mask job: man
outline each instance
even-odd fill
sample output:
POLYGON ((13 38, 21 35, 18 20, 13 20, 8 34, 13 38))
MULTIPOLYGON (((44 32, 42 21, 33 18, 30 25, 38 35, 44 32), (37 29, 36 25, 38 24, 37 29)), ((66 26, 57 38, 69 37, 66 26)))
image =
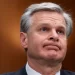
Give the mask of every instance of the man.
POLYGON ((20 26, 21 30, 20 35, 21 43, 24 49, 26 50, 27 54, 27 63, 24 67, 24 68, 16 72, 15 72, 4 74, 2 75, 75 75, 75 72, 65 71, 67 70, 61 70, 62 65, 62 61, 64 60, 67 50, 67 39, 71 33, 72 29, 72 20, 69 14, 65 13, 61 7, 59 5, 52 3, 48 2, 50 3, 46 3, 34 4, 28 7, 25 11, 21 18, 21 28, 20 26))

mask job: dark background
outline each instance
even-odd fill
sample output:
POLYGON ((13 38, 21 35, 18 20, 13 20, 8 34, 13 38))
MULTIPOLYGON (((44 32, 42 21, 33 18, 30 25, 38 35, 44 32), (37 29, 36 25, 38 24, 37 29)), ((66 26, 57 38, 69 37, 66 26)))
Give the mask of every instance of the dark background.
MULTIPOLYGON (((56 3, 60 5, 68 12, 72 14, 73 20, 74 21, 75 19, 75 0, 28 0, 30 1, 26 0, 0 0, 0 73, 2 73, 12 71, 16 71, 23 67, 26 62, 26 54, 20 43, 20 39, 19 35, 20 37, 19 31, 20 33, 20 18, 24 11, 26 7, 27 7, 31 4, 33 3, 46 2, 52 2, 56 3)), ((72 70, 70 71, 75 71, 75 38, 74 40, 75 36, 75 24, 74 22, 73 26, 74 27, 72 35, 68 38, 68 50, 67 55, 64 61, 63 62, 63 69, 72 70)))

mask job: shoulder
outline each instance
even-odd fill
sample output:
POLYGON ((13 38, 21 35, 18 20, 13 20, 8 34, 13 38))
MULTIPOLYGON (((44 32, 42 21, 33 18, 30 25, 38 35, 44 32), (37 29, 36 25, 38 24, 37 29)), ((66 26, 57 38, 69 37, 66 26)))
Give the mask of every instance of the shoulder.
POLYGON ((7 72, 9 73, 0 74, 1 75, 17 75, 16 72, 7 72))
POLYGON ((70 71, 66 70, 61 70, 61 75, 75 75, 75 72, 70 71))
POLYGON ((18 71, 14 72, 10 72, 2 74, 0 74, 1 75, 27 75, 25 68, 24 66, 23 68, 18 71))

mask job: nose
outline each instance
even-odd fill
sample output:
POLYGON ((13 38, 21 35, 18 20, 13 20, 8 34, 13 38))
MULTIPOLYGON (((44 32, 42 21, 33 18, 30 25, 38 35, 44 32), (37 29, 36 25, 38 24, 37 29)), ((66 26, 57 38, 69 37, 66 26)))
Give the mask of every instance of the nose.
POLYGON ((59 38, 57 32, 55 30, 51 30, 53 31, 50 31, 49 36, 49 40, 54 41, 59 41, 59 38))

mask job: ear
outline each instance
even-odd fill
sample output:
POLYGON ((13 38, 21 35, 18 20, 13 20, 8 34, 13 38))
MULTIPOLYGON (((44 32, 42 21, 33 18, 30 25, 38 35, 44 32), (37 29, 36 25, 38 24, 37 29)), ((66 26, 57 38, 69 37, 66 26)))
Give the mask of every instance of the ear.
POLYGON ((28 46, 27 35, 26 33, 22 32, 20 32, 20 36, 21 44, 23 47, 23 48, 27 48, 28 46))

